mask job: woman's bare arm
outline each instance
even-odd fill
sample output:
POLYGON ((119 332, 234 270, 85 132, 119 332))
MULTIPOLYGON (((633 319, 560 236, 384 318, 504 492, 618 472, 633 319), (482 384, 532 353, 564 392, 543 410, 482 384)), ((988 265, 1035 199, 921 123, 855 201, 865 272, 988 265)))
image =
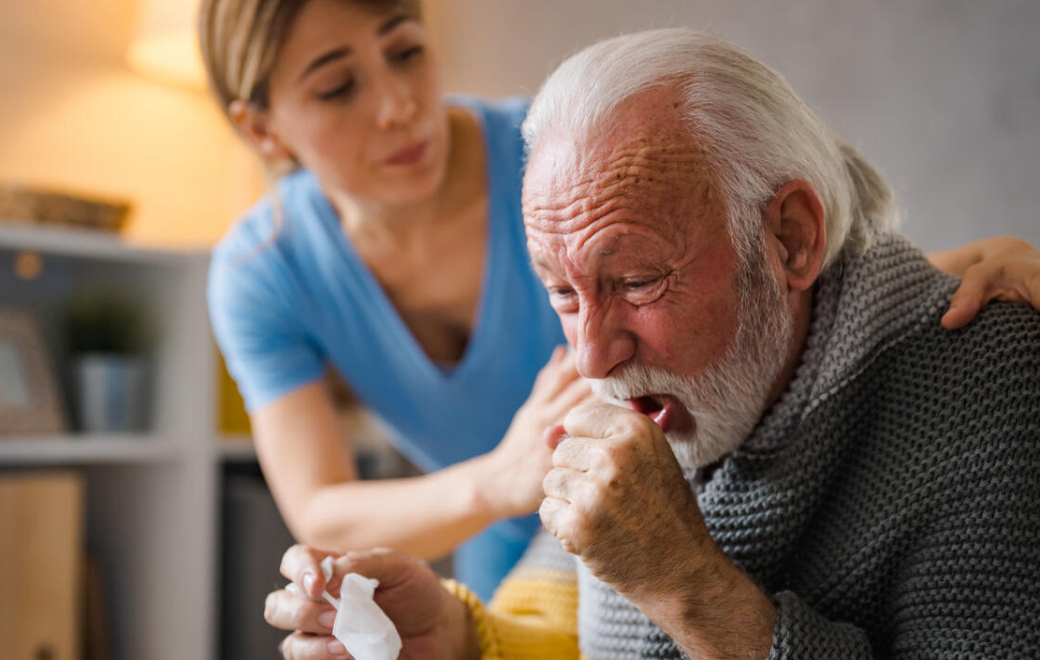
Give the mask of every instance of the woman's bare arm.
POLYGON ((280 510, 294 536, 302 543, 340 552, 384 546, 392 547, 429 560, 443 555, 498 518, 534 512, 541 494, 541 481, 551 465, 551 451, 541 435, 589 392, 587 384, 577 377, 571 357, 551 361, 539 376, 530 399, 519 411, 503 442, 492 452, 423 476, 398 479, 359 481, 352 452, 324 382, 310 383, 263 407, 251 416, 260 464, 280 510))

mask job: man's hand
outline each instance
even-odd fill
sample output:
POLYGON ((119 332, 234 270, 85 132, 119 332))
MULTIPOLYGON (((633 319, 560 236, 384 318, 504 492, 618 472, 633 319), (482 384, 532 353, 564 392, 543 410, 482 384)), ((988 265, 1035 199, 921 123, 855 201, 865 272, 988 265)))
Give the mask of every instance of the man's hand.
POLYGON ((337 598, 344 574, 355 573, 380 581, 373 598, 396 626, 403 642, 400 660, 455 660, 461 658, 479 658, 480 653, 466 607, 443 588, 438 578, 424 562, 400 552, 384 549, 351 553, 341 556, 296 544, 284 554, 280 569, 282 575, 296 584, 310 599, 293 594, 283 589, 268 595, 264 615, 266 621, 277 628, 294 631, 280 646, 286 660, 303 660, 350 657, 342 646, 331 634, 336 610, 319 596, 324 589, 337 598), (319 564, 329 554, 335 556, 333 576, 326 586, 319 564))
POLYGON ((716 550, 705 526, 696 501, 660 428, 648 416, 612 405, 593 403, 576 407, 566 418, 563 426, 568 436, 559 442, 553 454, 553 468, 543 481, 545 497, 539 510, 544 526, 562 542, 564 548, 579 557, 592 573, 622 593, 633 597, 648 590, 659 591, 664 585, 681 583, 686 575, 679 574, 679 566, 685 572, 704 564, 703 555, 716 550))
POLYGON ((544 526, 559 539, 566 550, 578 556, 594 575, 618 591, 680 644, 691 658, 766 658, 771 648, 776 612, 766 595, 716 546, 707 529, 697 503, 660 428, 646 415, 608 404, 592 403, 577 407, 565 418, 564 431, 569 435, 558 443, 553 455, 554 468, 544 479, 545 498, 539 510, 544 526))

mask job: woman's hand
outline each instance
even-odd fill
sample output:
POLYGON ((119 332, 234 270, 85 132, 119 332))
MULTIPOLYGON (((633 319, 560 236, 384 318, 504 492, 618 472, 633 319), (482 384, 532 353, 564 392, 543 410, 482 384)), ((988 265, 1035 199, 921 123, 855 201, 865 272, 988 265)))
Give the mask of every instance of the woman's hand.
POLYGON ((957 249, 928 256, 936 267, 962 277, 962 283, 952 297, 950 307, 942 319, 943 326, 951 330, 967 325, 985 304, 992 300, 1029 304, 1040 311, 1040 251, 1021 239, 1005 236, 985 239, 957 249))
POLYGON ((280 572, 311 598, 297 595, 283 589, 269 594, 265 606, 264 619, 274 627, 295 631, 282 642, 280 649, 286 660, 316 660, 349 658, 347 651, 331 634, 336 614, 335 608, 319 597, 324 589, 338 599, 343 576, 351 572, 379 580, 373 599, 396 626, 403 643, 400 660, 432 660, 479 657, 480 652, 471 628, 469 615, 465 605, 446 591, 426 563, 400 552, 386 549, 350 553, 342 556, 296 544, 283 555, 280 572), (327 586, 319 564, 328 555, 335 557, 332 576, 327 586))
POLYGON ((552 449, 546 439, 546 433, 557 426, 574 406, 593 396, 588 383, 578 375, 573 354, 567 352, 566 347, 560 345, 554 352, 549 361, 538 374, 529 398, 517 412, 504 438, 495 449, 484 457, 484 471, 481 489, 484 501, 496 518, 519 516, 535 512, 542 497, 542 481, 552 466, 552 449))

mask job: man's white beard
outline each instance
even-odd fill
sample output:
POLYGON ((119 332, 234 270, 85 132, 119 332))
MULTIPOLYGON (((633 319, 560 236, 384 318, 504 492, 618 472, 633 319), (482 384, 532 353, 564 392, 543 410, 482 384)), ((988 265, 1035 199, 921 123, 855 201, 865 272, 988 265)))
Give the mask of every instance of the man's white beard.
POLYGON ((688 410, 695 422, 693 430, 666 433, 666 437, 681 466, 691 468, 704 467, 732 453, 744 442, 764 413, 765 404, 776 379, 786 360, 793 331, 793 323, 779 282, 767 271, 764 255, 742 269, 739 285, 741 299, 736 336, 720 360, 695 377, 682 376, 660 368, 648 367, 631 361, 619 366, 616 374, 604 379, 589 379, 593 391, 602 398, 624 406, 627 400, 653 394, 671 394, 688 410))

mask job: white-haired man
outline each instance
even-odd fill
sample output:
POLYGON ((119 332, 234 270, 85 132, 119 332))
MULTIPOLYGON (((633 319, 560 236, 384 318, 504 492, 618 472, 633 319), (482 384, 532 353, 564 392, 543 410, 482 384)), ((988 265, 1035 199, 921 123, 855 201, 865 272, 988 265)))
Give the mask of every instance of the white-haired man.
MULTIPOLYGON (((442 589, 424 565, 392 551, 352 554, 337 561, 337 576, 352 570, 381 579, 380 604, 402 631, 405 658, 684 658, 1035 657, 1040 637, 1040 315, 1022 306, 991 305, 967 329, 949 334, 937 325, 955 285, 893 230, 896 215, 887 184, 854 150, 837 141, 773 71, 721 40, 688 30, 664 30, 603 41, 568 60, 551 76, 533 103, 523 130, 531 153, 525 181, 524 213, 533 265, 548 289, 583 374, 611 404, 578 407, 555 434, 554 468, 545 479, 541 517, 547 529, 485 610, 460 584, 442 589)), ((297 547, 286 562, 314 562, 313 551, 297 547)))

